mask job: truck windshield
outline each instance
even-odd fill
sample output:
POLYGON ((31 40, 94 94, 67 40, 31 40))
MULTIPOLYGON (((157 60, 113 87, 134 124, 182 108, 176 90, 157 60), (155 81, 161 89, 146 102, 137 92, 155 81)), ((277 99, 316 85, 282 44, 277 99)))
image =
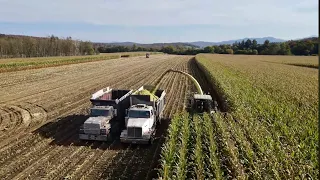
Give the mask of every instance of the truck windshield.
POLYGON ((150 118, 150 111, 144 111, 130 110, 129 113, 129 118, 150 118))
POLYGON ((109 114, 109 110, 101 109, 91 109, 91 116, 108 116, 109 114))

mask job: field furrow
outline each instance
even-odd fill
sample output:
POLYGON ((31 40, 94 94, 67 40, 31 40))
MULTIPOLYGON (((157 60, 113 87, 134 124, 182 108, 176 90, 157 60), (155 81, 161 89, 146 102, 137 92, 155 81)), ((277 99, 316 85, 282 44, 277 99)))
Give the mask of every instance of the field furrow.
POLYGON ((7 77, 12 77, 1 82, 1 94, 1 104, 5 105, 1 110, 1 122, 0 127, 7 126, 8 122, 13 122, 6 129, 0 132, 0 179, 24 179, 28 178, 56 179, 67 178, 80 179, 121 178, 132 177, 138 179, 155 176, 157 171, 153 168, 157 167, 160 150, 163 142, 163 136, 170 117, 175 112, 184 108, 185 97, 189 87, 185 77, 181 74, 169 73, 160 82, 160 88, 164 88, 167 92, 167 106, 164 113, 165 121, 157 133, 158 138, 152 146, 133 147, 116 141, 106 143, 96 142, 79 142, 77 135, 79 127, 87 117, 87 109, 90 105, 89 99, 92 92, 107 86, 115 88, 127 88, 134 89, 146 84, 154 85, 161 75, 170 68, 188 71, 189 56, 154 56, 148 59, 140 57, 70 65, 65 66, 4 73, 0 74, 0 79, 7 77), (10 106, 18 107, 27 111, 30 116, 30 124, 22 125, 21 111, 11 111, 10 106), (38 112, 34 112, 34 107, 38 106, 38 112))

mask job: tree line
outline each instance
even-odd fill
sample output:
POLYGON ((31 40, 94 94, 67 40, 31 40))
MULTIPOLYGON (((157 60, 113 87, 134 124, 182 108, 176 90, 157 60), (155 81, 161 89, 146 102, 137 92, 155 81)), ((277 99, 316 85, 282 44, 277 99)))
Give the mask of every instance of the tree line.
POLYGON ((45 38, 39 37, 21 36, 0 34, 0 58, 5 58, 28 57, 37 57, 60 56, 64 56, 87 55, 92 55, 100 52, 94 49, 92 43, 87 41, 80 41, 74 40, 70 37, 64 38, 59 38, 53 35, 49 37, 45 38))
POLYGON ((45 38, 37 37, 10 35, 0 34, 0 58, 27 57, 37 57, 60 56, 91 55, 101 53, 130 52, 144 51, 153 52, 162 52, 170 54, 189 55, 194 55, 200 53, 234 54, 265 55, 318 55, 318 38, 310 38, 299 40, 295 40, 279 43, 273 43, 267 40, 262 44, 258 44, 255 39, 251 40, 249 39, 234 43, 230 45, 227 44, 221 45, 208 46, 204 48, 198 48, 192 45, 188 46, 188 44, 182 43, 157 44, 143 45, 137 45, 135 44, 130 46, 116 45, 112 45, 105 43, 93 43, 86 41, 82 41, 74 40, 70 37, 64 38, 59 38, 53 35, 45 38))
POLYGON ((190 48, 173 47, 173 46, 164 47, 161 51, 166 53, 173 54, 179 54, 192 55, 200 53, 206 53, 229 54, 236 54, 259 55, 314 55, 318 55, 318 38, 312 38, 308 39, 294 41, 290 41, 279 43, 271 43, 268 39, 262 44, 258 44, 256 40, 251 40, 249 39, 245 41, 244 40, 240 42, 236 42, 231 45, 220 45, 208 46, 202 49, 190 48))
POLYGON ((95 48, 101 53, 108 53, 125 52, 139 52, 143 51, 154 52, 158 52, 162 49, 158 48, 150 47, 146 47, 138 46, 134 44, 135 45, 129 46, 111 45, 95 45, 95 48))
POLYGON ((229 54, 236 54, 259 55, 318 55, 318 38, 310 38, 308 39, 290 41, 278 43, 271 42, 267 40, 262 44, 258 44, 254 38, 253 40, 247 39, 246 41, 236 42, 231 45, 223 44, 225 45, 219 45, 209 46, 202 48, 189 47, 178 45, 169 45, 155 48, 141 47, 135 45, 131 46, 116 46, 108 45, 100 46, 97 48, 99 52, 107 53, 116 52, 142 51, 158 51, 170 54, 187 55, 194 55, 200 53, 206 53, 229 54))

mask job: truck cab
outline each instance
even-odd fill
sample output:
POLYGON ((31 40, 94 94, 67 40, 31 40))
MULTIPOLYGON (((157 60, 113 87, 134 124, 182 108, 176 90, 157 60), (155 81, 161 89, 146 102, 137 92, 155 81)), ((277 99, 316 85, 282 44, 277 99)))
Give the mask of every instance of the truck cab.
POLYGON ((92 105, 90 109, 90 116, 84 123, 80 128, 79 135, 79 139, 84 140, 108 141, 112 141, 119 138, 121 131, 124 127, 125 123, 125 110, 130 107, 130 103, 129 98, 133 90, 110 89, 112 88, 108 87, 95 92, 92 96, 90 100, 92 105))
POLYGON ((126 126, 126 130, 124 130, 121 134, 120 138, 127 138, 127 140, 122 140, 124 141, 133 143, 146 144, 151 142, 155 133, 156 123, 157 121, 155 113, 153 108, 154 107, 143 104, 138 104, 130 107, 127 112, 127 116, 125 120, 126 126))
POLYGON ((95 106, 91 108, 90 109, 90 116, 93 117, 97 117, 101 116, 108 117, 114 118, 112 117, 116 116, 116 110, 111 106, 95 106))
POLYGON ((116 110, 111 106, 95 106, 91 108, 90 109, 90 116, 84 123, 81 127, 80 130, 80 136, 79 134, 80 139, 91 140, 99 140, 104 141, 108 139, 108 135, 110 132, 112 133, 110 129, 111 127, 110 122, 116 115, 116 110))
POLYGON ((130 107, 126 110, 125 125, 125 129, 121 133, 120 137, 120 141, 124 143, 141 144, 149 144, 153 143, 154 137, 156 133, 156 125, 161 123, 162 116, 165 105, 165 97, 166 93, 164 90, 158 89, 154 86, 145 85, 141 87, 134 93, 130 95, 130 107), (146 92, 145 89, 151 93, 141 94, 138 92, 146 92))

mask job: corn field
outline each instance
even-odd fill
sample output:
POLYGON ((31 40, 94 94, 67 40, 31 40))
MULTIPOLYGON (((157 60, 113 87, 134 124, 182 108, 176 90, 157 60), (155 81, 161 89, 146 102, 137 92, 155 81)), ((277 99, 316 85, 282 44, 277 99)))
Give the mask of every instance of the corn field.
MULTIPOLYGON (((261 57, 253 56, 233 56, 198 54, 196 58, 197 63, 210 81, 220 97, 228 106, 228 113, 216 113, 213 118, 206 113, 202 116, 196 115, 191 116, 186 113, 177 114, 172 120, 168 132, 168 136, 162 151, 162 156, 161 160, 162 168, 159 172, 159 176, 163 179, 297 179, 317 179, 319 172, 319 165, 317 157, 318 145, 318 70, 307 66, 303 67, 295 65, 297 61, 293 56, 292 64, 286 59, 276 56, 265 56, 261 57)), ((304 57, 311 59, 315 57, 304 57)))
POLYGON ((214 178, 221 179, 223 172, 220 166, 218 155, 218 150, 215 138, 216 138, 216 132, 214 128, 212 118, 207 114, 200 116, 196 115, 192 117, 186 112, 182 112, 175 115, 168 130, 168 135, 166 143, 162 149, 161 160, 162 169, 159 174, 162 179, 187 179, 189 176, 197 179, 212 179, 214 178))

